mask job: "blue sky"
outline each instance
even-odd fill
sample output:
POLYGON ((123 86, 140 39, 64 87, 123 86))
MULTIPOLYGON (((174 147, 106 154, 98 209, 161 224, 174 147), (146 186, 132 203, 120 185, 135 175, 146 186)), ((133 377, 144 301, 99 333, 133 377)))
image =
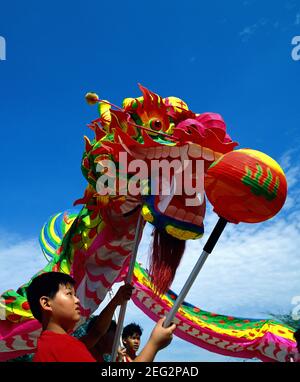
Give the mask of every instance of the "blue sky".
MULTIPOLYGON (((298 128, 300 124, 299 91, 300 61, 292 61, 292 37, 300 34, 300 4, 293 0, 278 2, 253 0, 237 1, 191 1, 111 2, 88 1, 43 3, 35 1, 1 4, 0 21, 0 35, 6 39, 6 61, 0 61, 0 170, 2 175, 0 193, 1 200, 0 231, 0 291, 17 286, 29 277, 44 264, 36 242, 41 227, 51 214, 69 208, 83 193, 86 184, 80 170, 80 162, 83 149, 83 134, 91 135, 85 124, 96 117, 96 110, 85 103, 84 96, 87 91, 96 91, 100 96, 120 105, 123 98, 139 96, 138 82, 165 97, 172 95, 180 97, 196 112, 214 111, 222 115, 232 138, 240 143, 240 147, 249 147, 263 151, 282 163, 289 174, 290 185, 288 205, 273 221, 254 227, 242 226, 234 231, 230 228, 228 234, 219 245, 219 252, 229 250, 232 256, 215 256, 203 271, 203 300, 197 301, 192 291, 189 300, 204 309, 242 316, 260 316, 264 311, 291 309, 291 297, 300 293, 295 265, 299 263, 293 253, 299 246, 299 224, 295 216, 299 203, 299 188, 297 176, 300 134, 298 128), (261 266, 249 258, 247 272, 236 248, 249 257, 248 248, 257 256, 263 251, 261 266), (222 287, 213 282, 215 275, 226 278, 222 287), (239 272, 227 273, 233 267, 243 272, 243 278, 239 272), (210 290, 219 297, 206 298, 210 290), (253 283, 253 275, 257 275, 257 283, 253 283), (234 242, 237 246, 233 249, 229 242, 234 242), (239 290, 249 290, 245 293, 239 294, 239 290), (280 298, 272 297, 275 291, 280 298), (282 241, 287 241, 280 251, 282 241)), ((174 345, 159 356, 161 360, 185 360, 186 352, 180 354, 183 342, 177 339, 174 345)), ((193 360, 225 360, 220 356, 216 356, 185 343, 193 360)), ((190 269, 203 243, 191 243, 191 256, 181 266, 190 269)), ((207 233, 212 227, 213 215, 208 215, 207 233)), ((145 319, 146 329, 154 325, 145 319)), ((178 289, 182 285, 179 270, 178 289)), ((144 246, 149 242, 144 234, 144 246)))

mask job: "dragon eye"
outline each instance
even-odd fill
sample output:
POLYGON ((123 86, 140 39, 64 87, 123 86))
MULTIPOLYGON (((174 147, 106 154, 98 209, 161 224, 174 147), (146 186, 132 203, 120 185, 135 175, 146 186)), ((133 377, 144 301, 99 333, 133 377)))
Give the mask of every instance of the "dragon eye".
POLYGON ((150 125, 151 129, 156 130, 154 131, 159 131, 161 129, 162 125, 161 121, 157 119, 153 119, 150 121, 150 125))

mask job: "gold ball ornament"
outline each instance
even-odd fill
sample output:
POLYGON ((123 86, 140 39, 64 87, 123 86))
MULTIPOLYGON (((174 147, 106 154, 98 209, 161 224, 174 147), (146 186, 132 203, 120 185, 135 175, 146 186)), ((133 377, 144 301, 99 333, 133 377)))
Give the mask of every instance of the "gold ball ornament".
POLYGON ((88 92, 85 96, 85 98, 87 102, 89 105, 93 105, 99 102, 99 98, 97 94, 96 93, 88 92))

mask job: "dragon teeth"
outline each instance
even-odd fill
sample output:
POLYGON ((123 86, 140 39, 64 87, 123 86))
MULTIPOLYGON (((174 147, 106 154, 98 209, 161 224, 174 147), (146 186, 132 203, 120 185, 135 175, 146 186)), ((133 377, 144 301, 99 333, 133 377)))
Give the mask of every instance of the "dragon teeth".
POLYGON ((162 149, 162 158, 167 158, 169 156, 170 152, 170 147, 166 146, 163 146, 162 149))
POLYGON ((155 155, 155 148, 153 147, 151 147, 147 149, 147 159, 154 159, 155 155))
POLYGON ((119 141, 125 150, 132 156, 137 159, 141 159, 142 160, 146 158, 151 160, 154 159, 181 158, 182 162, 191 158, 203 159, 212 162, 220 158, 224 154, 217 152, 215 152, 208 148, 199 146, 198 144, 187 144, 181 147, 177 146, 162 146, 152 147, 141 149, 136 148, 132 150, 127 147, 119 136, 119 141))
POLYGON ((155 159, 160 159, 162 156, 162 147, 159 146, 155 148, 155 159))
POLYGON ((172 206, 168 206, 165 212, 168 216, 174 217, 175 214, 177 209, 175 208, 177 207, 172 206))
POLYGON ((194 217, 196 218, 194 218, 192 223, 199 226, 203 223, 203 217, 198 215, 196 216, 194 217))
POLYGON ((172 148, 171 146, 170 155, 172 158, 176 158, 180 156, 180 151, 179 147, 173 146, 172 148))
POLYGON ((202 155, 202 147, 196 144, 190 144, 189 147, 189 149, 188 153, 189 157, 196 158, 200 158, 202 155))
POLYGON ((202 155, 205 160, 210 161, 214 161, 214 153, 211 149, 204 147, 203 146, 203 151, 202 155))

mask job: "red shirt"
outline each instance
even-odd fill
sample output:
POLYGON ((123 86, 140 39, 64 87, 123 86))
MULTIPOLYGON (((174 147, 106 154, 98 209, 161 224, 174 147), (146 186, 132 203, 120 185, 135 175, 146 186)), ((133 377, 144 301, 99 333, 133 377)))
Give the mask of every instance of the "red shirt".
POLYGON ((82 342, 75 338, 67 334, 60 334, 49 331, 45 330, 47 331, 43 331, 37 342, 37 350, 33 358, 33 362, 96 362, 86 347, 82 342))

